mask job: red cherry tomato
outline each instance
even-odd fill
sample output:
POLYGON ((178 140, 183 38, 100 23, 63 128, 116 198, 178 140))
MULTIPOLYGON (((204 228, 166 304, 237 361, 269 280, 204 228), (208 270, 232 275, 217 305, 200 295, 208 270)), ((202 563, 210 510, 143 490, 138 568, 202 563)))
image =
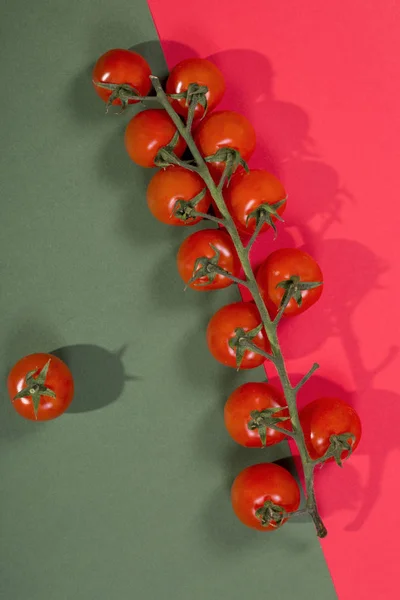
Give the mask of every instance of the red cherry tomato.
POLYGON ((9 395, 15 410, 26 419, 42 421, 53 419, 64 413, 69 406, 73 398, 74 386, 72 375, 66 364, 53 354, 37 353, 26 356, 16 363, 9 373, 7 383, 9 395), (37 410, 35 415, 34 401, 37 400, 37 410))
MULTIPOLYGON (((246 302, 237 302, 224 306, 218 310, 211 319, 207 328, 207 342, 209 350, 216 360, 227 366, 237 368, 236 357, 236 350, 229 345, 229 341, 236 336, 236 329, 241 328, 246 332, 251 331, 261 324, 261 319, 255 304, 246 302)), ((240 368, 243 369, 251 369, 262 365, 265 361, 265 357, 251 350, 246 350, 240 368)), ((250 341, 262 350, 266 352, 270 352, 270 345, 264 328, 250 341)))
MULTIPOLYGON (((249 382, 240 386, 231 394, 226 403, 224 409, 224 418, 226 429, 235 442, 243 446, 248 447, 259 448, 263 446, 258 429, 249 429, 248 425, 252 421, 251 411, 262 411, 270 408, 287 407, 287 404, 282 393, 270 384, 262 382, 249 382)), ((286 435, 272 428, 267 428, 266 433, 266 447, 280 442, 286 438, 286 435)), ((273 414, 277 417, 285 417, 289 416, 288 408, 273 414)), ((290 429, 289 421, 283 421, 277 424, 283 428, 290 429)))
MULTIPOLYGON (((330 445, 330 436, 339 434, 350 433, 354 435, 355 439, 350 437, 347 441, 352 446, 352 453, 357 447, 361 437, 361 421, 356 411, 351 406, 341 399, 335 398, 320 398, 315 400, 303 408, 299 415, 305 438, 307 448, 312 459, 316 459, 322 457, 326 452, 330 445)), ((343 461, 348 455, 348 451, 344 450, 340 456, 343 461)), ((335 460, 331 457, 329 461, 335 460)))
MULTIPOLYGON (((205 229, 194 233, 184 240, 178 252, 177 259, 178 271, 185 284, 192 278, 197 258, 205 257, 211 259, 216 256, 216 250, 220 255, 216 264, 221 268, 237 277, 239 276, 241 268, 241 264, 230 236, 223 229, 205 229)), ((217 273, 211 283, 207 276, 203 276, 191 283, 189 287, 198 291, 207 291, 225 288, 233 284, 232 280, 225 276, 217 273)))
MULTIPOLYGON (((221 101, 225 91, 225 82, 222 74, 218 68, 211 62, 205 59, 199 58, 190 58, 182 61, 175 66, 172 70, 166 84, 166 90, 167 94, 177 94, 186 92, 191 83, 196 83, 203 86, 207 86, 208 90, 206 95, 207 101, 207 110, 210 111, 221 101)), ((186 103, 186 99, 175 99, 171 101, 173 108, 182 116, 187 117, 188 113, 188 107, 186 103)), ((194 114, 195 118, 203 117, 204 112, 204 108, 198 103, 194 114)))
MULTIPOLYGON (((259 267, 256 278, 262 296, 272 316, 276 314, 281 303, 285 290, 281 287, 277 287, 279 283, 290 279, 294 276, 299 278, 301 282, 323 282, 323 276, 320 267, 313 258, 304 251, 294 248, 285 248, 277 250, 270 254, 264 262, 259 267)), ((293 297, 284 311, 284 316, 293 316, 302 313, 312 306, 321 297, 323 285, 321 285, 312 289, 301 291, 302 301, 300 307, 293 297)))
MULTIPOLYGON (((97 61, 93 70, 92 80, 95 90, 99 96, 104 102, 108 102, 110 96, 113 91, 98 86, 97 83, 107 83, 120 85, 127 84, 134 88, 140 96, 145 96, 150 92, 151 84, 149 77, 151 73, 150 67, 144 58, 140 55, 130 50, 122 49, 112 49, 101 56, 97 61)), ((117 98, 111 103, 114 105, 120 105, 121 101, 117 98)), ((131 99, 129 103, 134 103, 138 101, 131 99)))
MULTIPOLYGON (((244 160, 248 161, 254 151, 256 143, 256 135, 253 127, 246 117, 239 113, 232 111, 217 111, 204 118, 196 129, 194 135, 195 141, 202 155, 205 157, 213 155, 221 148, 231 148, 238 151, 244 160)), ((211 173, 215 177, 219 177, 223 171, 225 166, 225 162, 217 162, 208 164, 211 173)))
MULTIPOLYGON (((273 205, 279 202, 286 199, 286 193, 284 188, 280 181, 273 175, 263 170, 251 170, 249 173, 243 172, 235 174, 226 190, 225 195, 228 208, 239 230, 243 233, 250 235, 254 233, 256 225, 256 219, 250 216, 256 209, 262 205, 273 205)), ((286 208, 286 201, 275 211, 281 216, 286 208)), ((269 229, 270 225, 265 224, 261 230, 262 231, 269 229)), ((274 222, 277 218, 270 215, 274 222)))
MULTIPOLYGON (((182 167, 171 166, 156 173, 151 180, 147 189, 147 201, 149 209, 155 218, 166 224, 178 226, 190 226, 200 222, 201 216, 183 221, 173 215, 175 205, 178 200, 182 200, 189 201, 199 194, 205 187, 203 180, 195 173, 187 170, 182 167)), ((196 210, 206 213, 210 207, 211 197, 207 191, 205 195, 196 206, 196 210)))
POLYGON ((269 502, 282 508, 288 513, 296 511, 300 504, 300 491, 297 483, 293 476, 284 468, 274 463, 261 463, 246 468, 236 477, 231 490, 231 499, 234 512, 240 521, 248 527, 263 531, 275 529, 274 522, 263 525, 255 513, 269 502))
MULTIPOLYGON (((125 145, 129 156, 134 162, 143 167, 155 167, 154 161, 159 150, 170 143, 173 137, 176 132, 176 128, 169 116, 163 109, 149 109, 141 112, 134 116, 128 124, 125 133, 125 145)), ((181 136, 177 144, 174 149, 174 153, 179 157, 181 157, 187 145, 181 136)))

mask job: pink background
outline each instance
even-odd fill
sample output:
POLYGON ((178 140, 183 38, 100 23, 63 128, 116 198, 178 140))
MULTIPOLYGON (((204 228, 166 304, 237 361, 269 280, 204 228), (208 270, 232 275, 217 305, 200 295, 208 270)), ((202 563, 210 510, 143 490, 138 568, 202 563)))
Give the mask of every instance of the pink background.
POLYGON ((398 295, 400 288, 398 199, 400 195, 399 167, 400 109, 400 3, 396 0, 318 0, 273 2, 269 0, 203 0, 197 3, 180 0, 149 0, 169 65, 192 54, 210 58, 223 70, 229 84, 223 107, 240 110, 250 118, 258 132, 258 148, 250 166, 267 168, 283 180, 289 195, 286 224, 275 243, 267 233, 256 246, 255 261, 261 260, 272 248, 294 244, 305 248, 320 261, 325 277, 325 290, 319 305, 298 319, 284 322, 281 336, 292 374, 299 377, 317 360, 322 367, 301 393, 302 404, 321 395, 338 395, 352 402, 362 417, 364 433, 359 449, 342 470, 329 464, 317 475, 317 493, 330 535, 321 543, 340 600, 379 598, 398 599, 397 562, 400 519, 398 515, 400 394, 397 389, 399 316, 398 295))

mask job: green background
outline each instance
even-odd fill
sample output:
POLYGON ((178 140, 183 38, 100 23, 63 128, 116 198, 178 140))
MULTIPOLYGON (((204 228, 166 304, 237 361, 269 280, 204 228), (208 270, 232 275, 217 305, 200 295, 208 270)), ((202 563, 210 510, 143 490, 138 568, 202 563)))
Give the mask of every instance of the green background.
MULTIPOLYGON (((152 173, 134 166, 124 152, 123 131, 129 116, 104 115, 104 106, 91 87, 91 69, 96 57, 111 47, 137 46, 149 54, 155 71, 164 76, 167 70, 145 0, 108 2, 17 0, 0 4, 0 31, 2 43, 1 154, 2 209, 0 246, 1 274, 1 366, 4 383, 9 367, 27 352, 57 351, 72 367, 78 388, 72 408, 61 419, 46 424, 26 422, 14 412, 3 387, 0 420, 0 500, 1 504, 0 597, 15 600, 155 599, 159 597, 177 600, 240 599, 253 595, 279 599, 319 597, 328 600, 337 598, 312 524, 299 520, 270 535, 247 530, 232 515, 228 490, 235 475, 245 466, 266 459, 265 452, 245 450, 232 443, 224 429, 222 415, 223 401, 235 387, 249 378, 263 379, 262 368, 246 376, 218 366, 208 354, 204 334, 206 323, 217 307, 239 297, 236 289, 210 295, 185 292, 176 272, 174 255, 185 232, 154 222, 145 204, 145 190, 152 173)), ((268 456, 280 459, 290 454, 285 443, 268 456)))

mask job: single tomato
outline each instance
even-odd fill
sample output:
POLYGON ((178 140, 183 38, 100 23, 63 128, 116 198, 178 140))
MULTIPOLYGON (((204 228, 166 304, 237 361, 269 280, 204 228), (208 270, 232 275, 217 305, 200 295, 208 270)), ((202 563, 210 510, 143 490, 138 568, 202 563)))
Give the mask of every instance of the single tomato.
MULTIPOLYGON (((352 434, 350 438, 343 437, 342 441, 349 444, 353 453, 357 447, 361 437, 361 421, 356 411, 342 399, 324 397, 313 401, 304 407, 299 415, 302 428, 304 433, 306 445, 309 453, 312 459, 316 459, 322 457, 328 449, 331 443, 331 436, 341 436, 344 434, 352 434)), ((336 457, 340 460, 345 459, 349 454, 348 450, 344 449, 340 453, 340 447, 336 457)), ((327 460, 331 461, 335 459, 332 457, 327 460)))
MULTIPOLYGON (((147 109, 134 116, 129 122, 125 132, 125 146, 129 156, 135 163, 143 167, 155 167, 154 161, 159 150, 169 144, 172 140, 176 132, 176 127, 164 109, 147 109)), ((186 143, 180 136, 178 142, 174 149, 174 153, 179 157, 181 157, 186 147, 186 143)))
MULTIPOLYGON (((94 67, 92 77, 93 83, 95 90, 99 96, 104 102, 108 102, 113 91, 99 86, 98 83, 114 84, 118 85, 127 84, 136 90, 140 96, 145 96, 149 93, 151 86, 150 78, 151 72, 150 67, 144 58, 134 51, 123 49, 112 49, 101 56, 97 61, 94 67)), ((121 105, 121 99, 115 98, 112 102, 113 105, 121 105)), ((137 100, 129 99, 128 103, 133 103, 137 100)))
POLYGON ((64 413, 72 401, 74 392, 74 383, 72 375, 66 364, 54 355, 42 353, 35 353, 24 357, 15 364, 9 373, 7 383, 9 395, 15 410, 26 419, 42 421, 53 419, 64 413))
MULTIPOLYGON (((218 150, 225 148, 229 148, 239 152, 242 159, 248 161, 253 153, 256 145, 256 136, 255 131, 252 125, 244 115, 233 111, 216 111, 204 118, 199 124, 195 131, 194 136, 195 141, 201 153, 205 158, 216 154, 218 150)), ((212 162, 208 164, 210 171, 214 178, 219 178, 225 167, 225 161, 212 162)))
MULTIPOLYGON (((273 413, 273 417, 289 417, 286 401, 282 393, 272 385, 262 382, 248 382, 238 387, 229 397, 224 408, 224 419, 226 428, 232 439, 242 446, 256 448, 273 445, 287 438, 285 434, 270 427, 263 426, 262 412, 268 409, 276 409, 280 407, 286 407, 279 411, 273 413), (259 421, 259 427, 251 427, 259 421), (265 443, 261 440, 265 437, 265 443)), ((279 427, 290 430, 291 426, 289 420, 276 423, 279 427)))
MULTIPOLYGON (((225 365, 237 368, 237 353, 240 349, 240 332, 246 333, 255 330, 261 323, 261 319, 257 308, 254 303, 246 302, 236 302, 224 306, 217 311, 209 322, 207 329, 206 337, 209 350, 216 360, 225 365), (235 340, 239 343, 239 348, 232 347, 235 340)), ((240 367, 242 369, 251 369, 262 365, 266 360, 264 356, 251 349, 245 349, 240 367)), ((265 352, 270 352, 270 345, 265 330, 261 329, 251 340, 251 343, 265 352)))
MULTIPOLYGON (((201 258, 214 259, 216 266, 239 278, 241 268, 241 264, 230 236, 222 229, 206 229, 195 232, 183 241, 178 252, 177 259, 178 273, 186 284, 191 279, 194 273, 194 269, 198 270, 204 267, 207 271, 207 265, 201 265, 201 258)), ((193 289, 200 291, 206 291, 219 289, 228 287, 233 283, 232 280, 222 274, 213 272, 209 270, 212 282, 206 274, 192 282, 189 286, 193 289)))
POLYGON ((284 295, 289 285, 293 287, 293 295, 284 311, 284 316, 293 316, 302 313, 312 306, 320 297, 322 293, 323 276, 320 268, 316 261, 304 251, 294 248, 282 248, 271 253, 258 269, 256 279, 261 294, 272 317, 276 314, 281 304, 284 295), (313 284, 321 284, 309 289, 303 289, 313 284))
POLYGON ((264 170, 250 170, 249 174, 243 171, 234 175, 225 193, 227 206, 239 230, 244 234, 251 235, 254 233, 256 226, 256 211, 261 212, 264 216, 265 224, 260 231, 265 231, 270 228, 271 224, 276 222, 278 217, 275 215, 282 215, 286 207, 286 192, 281 182, 272 174, 264 170))
MULTIPOLYGON (((174 207, 178 201, 183 201, 188 202, 198 195, 205 187, 203 180, 196 173, 189 171, 182 167, 172 166, 165 169, 160 170, 154 175, 149 184, 147 190, 147 201, 149 209, 155 218, 166 224, 180 226, 190 226, 199 222, 202 217, 190 218, 184 221, 174 215, 174 207)), ((203 197, 196 206, 195 209, 199 212, 207 213, 212 199, 207 191, 203 197)))
MULTIPOLYGON (((213 110, 221 100, 225 91, 225 82, 222 73, 213 63, 206 59, 198 58, 190 58, 182 61, 175 66, 171 71, 166 84, 166 90, 167 94, 179 94, 187 91, 190 84, 196 84, 209 88, 206 94, 207 104, 207 111, 213 110)), ((182 116, 187 117, 188 113, 188 106, 186 98, 171 100, 173 108, 182 116)), ((194 113, 195 119, 204 116, 204 108, 198 103, 194 113)))
POLYGON ((297 511, 300 504, 300 491, 297 483, 293 476, 284 468, 274 463, 260 463, 244 469, 235 479, 231 490, 231 498, 233 510, 240 521, 247 526, 262 531, 272 530, 287 521, 282 515, 297 511))

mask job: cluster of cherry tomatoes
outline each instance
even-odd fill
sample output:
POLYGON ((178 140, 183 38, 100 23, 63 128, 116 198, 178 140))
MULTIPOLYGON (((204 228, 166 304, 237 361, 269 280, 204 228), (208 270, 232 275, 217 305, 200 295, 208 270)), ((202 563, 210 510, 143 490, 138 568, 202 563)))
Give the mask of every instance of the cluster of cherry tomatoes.
MULTIPOLYGON (((197 58, 182 61, 172 69, 165 88, 171 104, 184 121, 188 120, 189 91, 193 84, 207 89, 205 95, 194 108, 192 130, 194 140, 203 158, 219 156, 217 160, 209 161, 209 169, 214 181, 219 182, 227 164, 221 149, 231 149, 247 163, 255 149, 256 137, 253 127, 244 115, 231 111, 213 111, 222 98, 225 90, 224 78, 216 66, 207 60, 197 58)), ((261 530, 272 529, 286 521, 284 516, 298 509, 300 501, 299 485, 290 473, 276 464, 263 463, 248 468, 238 475, 232 487, 232 504, 237 517, 248 526, 261 530), (277 508, 282 510, 281 519, 276 513, 277 508)), ((284 396, 278 389, 267 383, 247 383, 237 388, 227 400, 224 411, 226 429, 235 442, 246 447, 271 446, 287 438, 292 426, 284 396), (265 425, 263 418, 266 412, 274 415, 276 428, 265 425)), ((273 320, 280 309, 289 283, 298 285, 282 312, 284 317, 298 315, 311 307, 321 296, 323 277, 320 267, 312 257, 295 247, 272 251, 256 272, 257 287, 273 320)), ((73 382, 59 359, 44 354, 35 359, 28 357, 15 366, 9 377, 9 391, 17 412, 28 418, 52 418, 60 414, 60 408, 45 409, 57 404, 65 410, 72 398, 73 382)), ((190 234, 182 244, 177 255, 178 272, 185 283, 195 290, 203 292, 225 288, 233 283, 226 273, 239 278, 242 266, 230 237, 224 228, 209 228, 190 234), (213 260, 220 270, 212 276, 193 277, 203 260, 213 260)), ((240 235, 248 239, 256 231, 258 211, 263 210, 266 217, 258 231, 274 228, 286 208, 287 198, 283 185, 275 176, 264 170, 246 170, 240 165, 223 189, 225 202, 240 235)), ((334 442, 343 442, 334 458, 339 462, 357 447, 361 433, 360 421, 354 409, 340 399, 318 398, 299 414, 310 459, 322 458, 334 442)), ((182 166, 173 165, 158 170, 150 181, 147 191, 147 201, 150 212, 160 221, 169 225, 190 227, 201 221, 201 215, 183 220, 176 214, 176 203, 187 203, 200 196, 195 208, 198 213, 219 212, 207 190, 201 197, 205 185, 199 174, 182 166)), ((93 73, 93 84, 98 95, 109 105, 136 103, 135 95, 143 97, 149 94, 151 69, 143 57, 132 51, 115 48, 98 58, 93 73)), ((137 164, 147 168, 155 167, 160 150, 174 143, 173 152, 179 158, 185 156, 186 142, 178 134, 174 123, 164 109, 145 109, 135 115, 126 126, 125 144, 128 155, 137 164)), ((262 322, 254 302, 236 302, 223 307, 211 318, 206 333, 209 350, 216 360, 229 367, 237 368, 237 353, 232 341, 239 330, 249 332, 257 329, 262 322)), ((261 327, 252 339, 253 349, 245 349, 240 369, 252 369, 262 365, 271 349, 266 331, 261 327)))
MULTIPOLYGON (((222 74, 214 64, 205 59, 195 58, 181 61, 171 71, 164 89, 172 106, 186 123, 190 122, 193 138, 202 156, 207 160, 211 176, 218 185, 226 167, 223 149, 233 150, 239 157, 238 167, 223 188, 225 203, 241 237, 250 238, 256 231, 258 211, 263 210, 267 218, 258 227, 258 232, 274 227, 286 208, 287 196, 283 185, 273 174, 261 169, 244 169, 241 165, 252 157, 256 143, 256 135, 253 127, 246 117, 234 111, 214 111, 225 93, 225 82, 222 74), (189 115, 191 89, 195 94, 202 87, 206 89, 205 97, 195 105, 194 112, 189 115)), ((286 438, 285 432, 292 428, 284 397, 279 390, 267 383, 246 383, 235 390, 226 403, 224 413, 226 429, 234 440, 245 447, 262 447, 278 443, 286 438), (263 413, 272 409, 279 428, 263 426, 263 413)), ((323 275, 316 261, 301 249, 285 248, 271 253, 258 269, 256 278, 259 290, 272 319, 279 313, 289 283, 302 283, 292 295, 283 312, 285 317, 298 315, 311 307, 322 294, 323 275)), ((284 515, 297 510, 300 502, 300 492, 296 481, 290 473, 276 464, 263 463, 244 470, 236 479, 232 488, 232 502, 235 513, 246 525, 263 531, 276 527, 278 522, 266 517, 271 514, 271 504, 281 507, 284 515)), ((240 278, 241 264, 231 238, 223 227, 199 230, 191 234, 184 240, 177 254, 177 268, 182 279, 192 289, 203 292, 224 288, 234 283, 224 272, 240 278), (211 278, 207 274, 195 276, 203 261, 213 261, 221 269, 211 278)), ((191 227, 201 220, 201 216, 182 219, 176 213, 177 203, 188 203, 198 196, 196 211, 221 216, 208 190, 201 196, 205 186, 199 174, 181 166, 171 165, 158 170, 150 181, 147 191, 147 206, 156 219, 168 225, 191 227)), ((324 456, 334 438, 348 433, 351 437, 344 439, 344 450, 336 458, 339 462, 355 449, 360 439, 361 430, 359 418, 353 409, 340 399, 321 398, 308 405, 300 415, 309 454, 312 459, 324 456)), ((185 157, 186 141, 179 135, 173 121, 164 109, 145 109, 133 116, 126 127, 125 146, 128 154, 135 163, 147 168, 156 167, 159 151, 174 142, 173 152, 178 158, 185 157)), ((98 95, 109 104, 137 103, 134 97, 127 99, 119 96, 117 86, 129 85, 140 97, 149 94, 151 86, 149 66, 142 57, 132 51, 117 49, 108 52, 99 58, 93 72, 93 84, 98 95), (115 89, 107 89, 103 84, 112 84, 115 89)), ((262 322, 256 306, 253 302, 236 302, 223 307, 211 318, 207 330, 207 341, 210 352, 221 364, 237 368, 236 349, 232 342, 239 328, 245 332, 255 330, 262 322)), ((246 349, 240 364, 240 369, 252 369, 263 364, 266 357, 252 349, 246 349)), ((264 353, 271 351, 267 334, 263 328, 250 341, 264 353)))

